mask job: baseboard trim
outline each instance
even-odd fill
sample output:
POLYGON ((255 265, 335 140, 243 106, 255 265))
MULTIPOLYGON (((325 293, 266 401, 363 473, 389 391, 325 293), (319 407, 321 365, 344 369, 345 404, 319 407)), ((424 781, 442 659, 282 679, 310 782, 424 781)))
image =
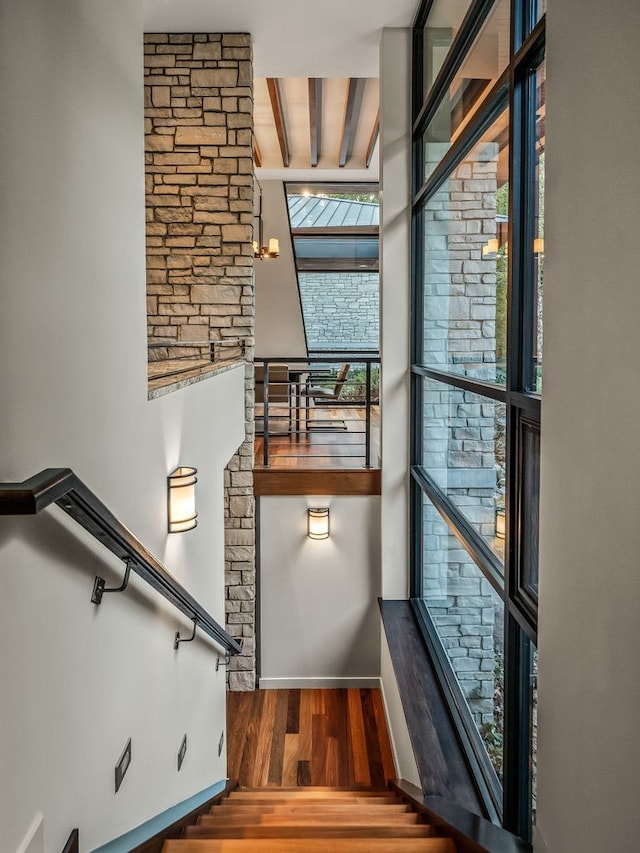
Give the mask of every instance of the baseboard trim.
POLYGON ((380 678, 376 677, 340 677, 336 678, 330 677, 306 678, 278 678, 262 677, 259 681, 259 689, 329 689, 352 688, 379 688, 381 683, 380 678))
POLYGON ((200 813, 209 809, 214 802, 221 799, 238 786, 236 781, 222 780, 164 811, 144 823, 104 845, 94 849, 91 853, 154 853, 161 850, 165 840, 179 837, 184 826, 195 823, 200 813))

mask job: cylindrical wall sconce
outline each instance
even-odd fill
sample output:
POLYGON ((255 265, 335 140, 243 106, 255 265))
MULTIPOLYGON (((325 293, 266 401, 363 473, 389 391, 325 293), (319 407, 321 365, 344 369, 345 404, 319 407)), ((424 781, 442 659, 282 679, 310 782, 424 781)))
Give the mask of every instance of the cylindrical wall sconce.
POLYGON ((310 539, 317 540, 321 540, 329 538, 329 507, 323 508, 308 508, 308 527, 307 534, 310 539))
POLYGON ((197 469, 190 467, 177 467, 168 477, 168 529, 169 533, 185 532, 197 526, 197 512, 195 506, 195 489, 197 469))
POLYGON ((501 539, 505 539, 506 527, 506 516, 505 509, 501 507, 496 508, 495 523, 495 530, 496 538, 501 539))

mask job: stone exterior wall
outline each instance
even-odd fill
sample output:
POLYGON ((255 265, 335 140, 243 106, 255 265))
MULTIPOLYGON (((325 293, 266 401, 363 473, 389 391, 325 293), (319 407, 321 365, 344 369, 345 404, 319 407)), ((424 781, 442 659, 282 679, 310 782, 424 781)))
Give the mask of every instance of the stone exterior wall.
POLYGON ((244 637, 244 655, 232 659, 228 680, 232 689, 252 689, 255 682, 254 626, 255 620, 255 530, 252 474, 253 460, 253 390, 254 316, 252 233, 253 223, 253 94, 252 52, 249 34, 199 34, 145 34, 145 143, 147 223, 147 281, 149 340, 201 341, 243 339, 246 357, 246 440, 229 463, 225 476, 227 627, 231 634, 244 637))
POLYGON ((375 272, 300 272, 298 275, 308 349, 377 349, 379 345, 379 274, 375 272))
POLYGON ((494 711, 495 671, 497 665, 502 666, 503 635, 504 625, 502 604, 487 581, 458 542, 434 508, 425 513, 425 566, 424 589, 430 612, 450 661, 475 720, 479 728, 495 722, 494 711))
MULTIPOLYGON (((425 363, 454 373, 496 381, 496 256, 483 256, 482 247, 496 234, 497 144, 478 145, 429 202, 425 214, 425 363)), ((433 508, 426 508, 424 524, 425 557, 423 591, 448 656, 479 728, 494 723, 494 670, 502 664, 503 608, 489 584, 433 508)), ((500 434, 504 423, 504 406, 489 399, 436 382, 426 382, 425 409, 424 464, 439 485, 481 534, 494 543, 496 499, 504 461, 504 444, 500 434)))
POLYGON ((496 208, 498 145, 492 142, 475 149, 453 173, 429 202, 425 214, 426 269, 425 278, 427 289, 425 327, 425 359, 430 365, 454 369, 477 378, 496 381, 496 258, 482 256, 482 246, 496 236, 496 208))

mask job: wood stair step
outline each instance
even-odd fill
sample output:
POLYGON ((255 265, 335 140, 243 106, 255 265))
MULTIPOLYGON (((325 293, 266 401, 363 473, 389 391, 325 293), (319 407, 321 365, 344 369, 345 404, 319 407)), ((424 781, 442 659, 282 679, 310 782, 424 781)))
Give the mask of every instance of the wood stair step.
POLYGON ((399 801, 391 804, 386 803, 373 805, 366 801, 333 804, 328 802, 316 803, 302 803, 298 801, 291 804, 279 804, 257 805, 249 803, 228 803, 224 802, 211 808, 209 814, 213 815, 234 813, 249 816, 253 814, 328 814, 357 813, 358 815, 369 814, 394 814, 411 811, 411 807, 399 801))
MULTIPOLYGON (((328 846, 326 840, 321 838, 285 839, 226 839, 183 839, 166 841, 163 847, 163 853, 328 853, 328 846)), ((343 838, 331 838, 330 853, 456 853, 456 847, 451 839, 443 838, 343 838)))
POLYGON ((285 838, 316 838, 320 839, 335 838, 379 838, 434 837, 440 834, 434 826, 426 824, 400 825, 396 824, 388 826, 383 825, 373 826, 366 824, 359 826, 270 826, 260 825, 238 826, 226 824, 214 825, 200 825, 187 827, 184 831, 184 838, 247 838, 262 839, 285 838))
POLYGON ((256 789, 237 788, 230 793, 229 797, 245 799, 258 795, 263 796, 282 796, 328 798, 357 796, 362 797, 371 797, 390 796, 392 792, 386 788, 338 788, 328 787, 323 789, 305 786, 286 789, 275 787, 264 787, 256 789))
MULTIPOLYGON (((364 818, 352 812, 342 814, 331 815, 297 814, 289 815, 267 814, 256 814, 251 816, 250 820, 255 825, 265 825, 298 826, 302 825, 315 826, 322 826, 328 823, 335 825, 362 825, 364 818)), ((414 824, 422 822, 421 816, 413 812, 407 812, 394 815, 383 815, 367 814, 366 821, 369 825, 394 823, 399 824, 414 824)), ((218 825, 223 823, 230 825, 246 825, 248 818, 243 815, 228 815, 207 814, 198 818, 202 825, 218 825)))
POLYGON ((262 793, 268 791, 272 791, 275 793, 299 793, 304 792, 327 793, 335 793, 339 792, 356 793, 379 794, 388 796, 390 792, 388 788, 384 787, 377 788, 365 785, 345 786, 274 786, 263 787, 243 786, 234 789, 234 793, 243 792, 262 793))
POLYGON ((253 804, 263 804, 267 805, 271 803, 289 804, 296 801, 321 803, 326 802, 335 802, 354 803, 366 801, 372 804, 391 804, 403 801, 399 798, 389 793, 385 795, 377 794, 371 797, 362 792, 349 794, 344 792, 331 795, 314 793, 304 794, 273 794, 269 792, 255 793, 234 792, 227 798, 230 803, 240 803, 245 802, 253 804))

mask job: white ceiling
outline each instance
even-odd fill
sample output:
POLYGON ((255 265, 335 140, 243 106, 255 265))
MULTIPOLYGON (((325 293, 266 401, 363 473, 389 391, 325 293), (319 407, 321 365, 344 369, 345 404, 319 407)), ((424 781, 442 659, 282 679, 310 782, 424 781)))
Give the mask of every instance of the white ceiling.
POLYGON ((382 27, 410 27, 419 0, 143 0, 145 32, 250 32, 254 41, 254 73, 256 77, 378 77, 378 53, 382 27))
MULTIPOLYGON (((254 77, 301 78, 311 77, 330 78, 377 78, 379 74, 379 50, 382 28, 387 27, 410 27, 419 0, 143 0, 145 32, 248 32, 253 36, 254 77)), ((293 170, 274 168, 275 164, 265 162, 265 168, 256 171, 260 177, 293 180, 378 180, 378 158, 376 153, 369 169, 355 168, 355 160, 342 170, 323 169, 321 178, 317 170, 294 168, 301 166, 300 162, 292 163, 293 170)), ((291 126, 298 120, 292 111, 288 119, 291 126)), ((343 106, 335 120, 342 121, 343 106)), ((372 122, 366 121, 363 129, 372 122)))

